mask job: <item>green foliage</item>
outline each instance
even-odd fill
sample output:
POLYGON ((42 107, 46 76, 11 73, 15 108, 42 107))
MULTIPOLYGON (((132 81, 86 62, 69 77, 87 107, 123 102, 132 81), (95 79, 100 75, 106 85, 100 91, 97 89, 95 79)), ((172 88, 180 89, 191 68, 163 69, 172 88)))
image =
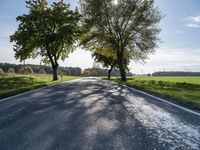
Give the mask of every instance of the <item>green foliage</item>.
POLYGON ((31 67, 29 66, 24 66, 23 68, 22 66, 21 73, 24 74, 33 74, 34 73, 31 67))
MULTIPOLYGON (((51 74, 52 72, 52 68, 51 66, 43 65, 38 65, 28 64, 28 66, 29 66, 34 70, 32 71, 36 74, 51 74)), ((63 74, 64 75, 79 76, 83 75, 82 74, 82 72, 81 68, 77 67, 58 67, 62 70, 63 74)), ((17 73, 22 73, 21 68, 25 66, 21 64, 14 64, 4 63, 0 63, 0 68, 2 68, 4 70, 8 70, 9 68, 13 68, 16 72, 17 73)))
POLYGON ((119 69, 121 74, 121 78, 124 80, 126 79, 125 72, 127 67, 129 63, 125 56, 125 51, 128 52, 129 58, 130 58, 136 61, 144 61, 149 54, 153 53, 159 39, 157 36, 160 30, 157 25, 161 18, 160 11, 154 5, 154 0, 118 0, 118 4, 116 6, 113 2, 113 0, 101 1, 103 0, 81 0, 81 12, 84 17, 83 22, 83 27, 84 33, 81 38, 82 40, 81 44, 86 48, 92 51, 96 51, 96 49, 102 49, 100 48, 110 47, 114 50, 117 57, 117 61, 119 69))
POLYGON ((83 72, 83 77, 86 77, 91 76, 91 73, 89 69, 85 69, 83 72))
MULTIPOLYGON (((86 68, 88 69, 84 69, 83 72, 83 76, 85 77, 89 76, 93 76, 104 77, 108 75, 108 71, 110 71, 108 69, 96 68, 86 68)), ((114 69, 110 72, 111 77, 112 76, 119 76, 119 74, 120 74, 118 70, 114 69)), ((132 76, 132 73, 128 72, 127 75, 128 76, 132 76)))
POLYGON ((21 93, 31 90, 46 86, 58 83, 69 80, 75 79, 78 77, 68 76, 63 76, 63 78, 62 80, 54 81, 51 80, 51 76, 47 75, 42 75, 38 76, 34 75, 30 76, 26 75, 18 75, 16 74, 15 76, 11 75, 5 76, 4 78, 0 78, 0 98, 2 98, 10 96, 21 93))
POLYGON ((39 74, 46 74, 45 70, 42 68, 40 69, 39 70, 39 74))
POLYGON ((169 76, 200 76, 200 72, 192 72, 178 71, 158 71, 160 72, 155 72, 151 75, 154 76, 162 77, 169 76))
MULTIPOLYGON (((102 63, 104 67, 109 68, 110 66, 111 70, 115 67, 115 68, 119 68, 118 66, 117 55, 115 50, 114 50, 110 47, 104 47, 106 48, 97 49, 92 55, 92 56, 96 62, 102 63)), ((128 51, 124 51, 124 63, 129 63, 131 58, 130 57, 129 53, 128 51)), ((126 70, 129 71, 128 67, 127 66, 126 70)))
POLYGON ((117 66, 117 59, 115 53, 112 49, 113 48, 108 47, 106 48, 104 48, 96 50, 92 55, 92 56, 96 62, 99 62, 103 64, 103 66, 108 68, 108 67, 112 66, 116 67, 114 66, 117 66))
POLYGON ((138 80, 152 81, 158 83, 156 82, 162 81, 169 84, 170 83, 184 83, 195 84, 199 84, 200 86, 200 77, 170 77, 164 76, 166 77, 136 77, 133 79, 138 80))
POLYGON ((177 101, 191 106, 200 109, 200 77, 136 77, 134 78, 130 78, 125 82, 124 83, 129 86, 140 89, 167 97, 177 101))
POLYGON ((16 43, 14 46, 15 56, 17 59, 24 60, 32 57, 33 58, 37 57, 39 54, 42 58, 42 62, 49 63, 52 65, 54 76, 55 81, 57 78, 58 59, 64 60, 68 57, 69 53, 70 53, 74 50, 75 46, 74 44, 78 37, 80 31, 79 30, 78 23, 80 16, 77 10, 75 11, 70 10, 69 4, 66 4, 61 0, 58 2, 54 2, 51 6, 47 5, 46 0, 38 1, 32 0, 26 1, 28 10, 30 11, 26 14, 17 17, 17 21, 19 21, 19 26, 16 32, 10 37, 11 41, 16 43))
POLYGON ((2 70, 0 67, 0 75, 3 76, 4 74, 3 68, 2 70))
MULTIPOLYGON (((68 75, 74 74, 69 70, 69 69, 65 69, 65 73, 63 74, 68 75)), ((82 70, 79 75, 80 77, 82 74, 82 70)), ((62 72, 63 72, 63 71, 62 70, 62 72)))
POLYGON ((7 73, 14 74, 15 72, 16 71, 12 68, 9 68, 7 72, 7 73))

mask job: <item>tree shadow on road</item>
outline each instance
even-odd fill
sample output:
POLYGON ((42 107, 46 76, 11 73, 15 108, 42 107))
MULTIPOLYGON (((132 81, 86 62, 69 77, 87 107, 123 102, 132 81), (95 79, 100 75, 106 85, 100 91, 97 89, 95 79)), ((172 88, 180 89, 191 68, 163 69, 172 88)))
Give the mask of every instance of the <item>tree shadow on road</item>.
POLYGON ((33 149, 42 147, 45 149, 59 149, 97 150, 134 149, 150 149, 144 145, 152 145, 152 148, 159 147, 159 145, 155 145, 154 141, 154 137, 150 138, 149 137, 148 133, 143 126, 134 116, 134 114, 130 114, 125 103, 129 103, 126 97, 128 93, 122 86, 111 84, 103 80, 99 80, 98 83, 92 81, 88 82, 73 83, 62 84, 47 88, 36 93, 30 94, 27 101, 27 97, 21 98, 20 102, 12 101, 10 108, 5 109, 4 113, 9 114, 13 113, 11 108, 15 106, 23 109, 16 111, 13 118, 11 117, 0 123, 2 129, 4 129, 6 137, 4 142, 0 142, 3 148, 14 148, 11 146, 22 145, 26 148, 28 147, 33 149), (13 140, 13 144, 9 147, 5 146, 5 141, 10 138, 13 140), (18 135, 17 139, 13 134, 13 133, 18 135), (142 142, 146 140, 146 144, 142 142), (14 130, 13 126, 17 127, 14 130), (24 128, 26 132, 24 135, 24 128))

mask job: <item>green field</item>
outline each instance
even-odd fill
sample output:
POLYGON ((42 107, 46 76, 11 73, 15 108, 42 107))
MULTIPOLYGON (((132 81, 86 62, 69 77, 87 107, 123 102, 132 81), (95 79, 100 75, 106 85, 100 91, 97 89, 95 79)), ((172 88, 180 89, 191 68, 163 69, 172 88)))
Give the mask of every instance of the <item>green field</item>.
MULTIPOLYGON (((173 99, 174 100, 183 104, 185 104, 195 108, 200 109, 200 77, 135 77, 133 78, 127 78, 129 79, 125 82, 123 82, 125 84, 129 86, 149 92, 160 95, 161 96, 173 99)), ((115 81, 120 82, 122 81, 116 80, 118 79, 113 79, 115 81)))
POLYGON ((153 80, 157 81, 174 82, 184 83, 185 81, 185 83, 198 84, 200 85, 200 77, 135 77, 136 80, 146 80, 148 81, 153 80))
POLYGON ((52 81, 52 76, 50 75, 8 75, 4 77, 0 77, 0 99, 3 98, 21 93, 35 89, 46 86, 51 85, 73 79, 74 79, 79 77, 69 76, 63 76, 63 78, 58 80, 59 81, 52 81))

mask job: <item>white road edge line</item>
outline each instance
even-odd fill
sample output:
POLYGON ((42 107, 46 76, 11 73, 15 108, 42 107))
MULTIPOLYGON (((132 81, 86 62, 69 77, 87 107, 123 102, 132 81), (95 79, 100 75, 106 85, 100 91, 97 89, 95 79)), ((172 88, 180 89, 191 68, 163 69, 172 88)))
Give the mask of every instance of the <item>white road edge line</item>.
POLYGON ((178 108, 188 112, 196 115, 200 117, 200 113, 194 111, 189 109, 176 104, 168 101, 164 99, 158 97, 150 94, 146 92, 138 90, 134 88, 130 87, 126 85, 111 81, 111 82, 116 84, 116 83, 127 88, 138 92, 142 94, 150 97, 163 102, 171 105, 178 108))
MULTIPOLYGON (((39 91, 46 88, 57 85, 58 84, 69 82, 76 80, 78 79, 72 79, 72 80, 65 81, 58 83, 50 85, 49 85, 39 88, 29 91, 25 92, 12 96, 6 98, 0 99, 0 103, 7 100, 21 96, 27 94, 34 92, 39 91)), ((81 78, 77 78, 79 79, 81 78)))
MULTIPOLYGON (((200 113, 194 111, 184 107, 178 105, 163 99, 156 96, 150 94, 143 91, 138 90, 136 89, 123 84, 118 83, 111 81, 113 83, 118 84, 127 88, 138 92, 150 97, 158 100, 171 105, 178 108, 186 111, 196 115, 200 117, 200 113)), ((30 93, 37 91, 39 91, 46 88, 56 85, 57 84, 53 84, 53 85, 46 86, 41 88, 36 89, 26 92, 19 94, 9 97, 2 99, 0 99, 0 103, 7 100, 17 97, 30 93)), ((75 79, 67 81, 61 82, 62 83, 70 82, 75 80, 79 80, 80 78, 76 79, 75 79)), ((59 82, 58 84, 60 84, 59 82)))

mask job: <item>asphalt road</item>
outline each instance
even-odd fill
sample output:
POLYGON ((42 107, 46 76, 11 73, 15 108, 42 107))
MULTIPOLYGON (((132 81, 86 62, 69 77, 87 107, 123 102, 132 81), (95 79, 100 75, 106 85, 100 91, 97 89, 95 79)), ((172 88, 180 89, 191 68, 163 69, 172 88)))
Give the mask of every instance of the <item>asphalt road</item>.
POLYGON ((92 78, 84 78, 50 87, 29 93, 0 102, 0 150, 166 150, 170 149, 175 150, 200 150, 200 116, 191 113, 168 104, 144 95, 131 89, 104 80, 92 78))

